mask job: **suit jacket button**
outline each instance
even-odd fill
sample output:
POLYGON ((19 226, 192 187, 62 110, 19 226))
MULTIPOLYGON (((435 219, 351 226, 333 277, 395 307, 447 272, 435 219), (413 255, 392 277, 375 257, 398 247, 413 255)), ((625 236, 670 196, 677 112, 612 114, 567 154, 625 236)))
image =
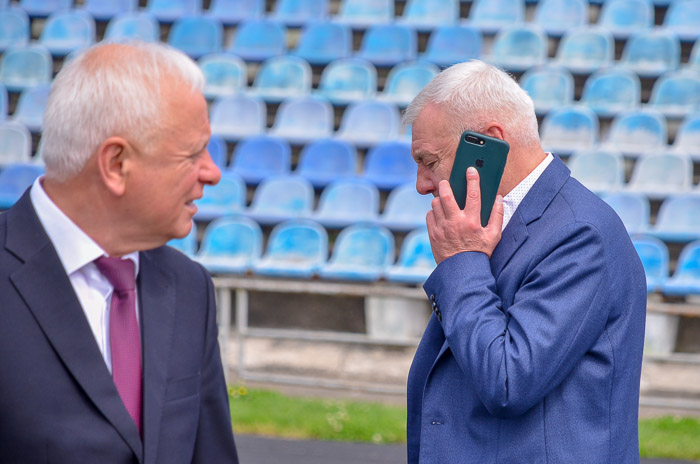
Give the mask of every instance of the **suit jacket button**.
POLYGON ((432 294, 430 296, 431 303, 432 301, 434 304, 435 300, 435 296, 436 295, 432 294))
POLYGON ((438 308, 435 308, 435 313, 437 317, 440 322, 442 321, 442 317, 441 312, 438 308))

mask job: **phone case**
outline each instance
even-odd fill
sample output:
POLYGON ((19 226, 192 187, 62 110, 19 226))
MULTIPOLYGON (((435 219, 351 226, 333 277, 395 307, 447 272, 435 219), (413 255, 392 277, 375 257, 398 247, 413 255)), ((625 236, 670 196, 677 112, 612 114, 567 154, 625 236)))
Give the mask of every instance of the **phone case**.
POLYGON ((471 131, 465 131, 461 136, 449 181, 456 200, 461 209, 465 207, 467 185, 466 184, 466 169, 473 165, 479 173, 480 179, 481 205, 481 222, 483 227, 487 225, 498 190, 506 162, 509 149, 508 143, 502 140, 471 131))

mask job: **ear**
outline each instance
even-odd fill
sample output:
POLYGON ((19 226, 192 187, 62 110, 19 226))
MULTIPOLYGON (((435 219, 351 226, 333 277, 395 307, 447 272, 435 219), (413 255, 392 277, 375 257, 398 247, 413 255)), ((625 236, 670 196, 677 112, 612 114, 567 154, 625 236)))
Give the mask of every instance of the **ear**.
POLYGON ((498 139, 505 140, 505 132, 503 126, 499 123, 494 121, 490 121, 486 126, 486 131, 485 129, 484 134, 498 139))
POLYGON ((105 186, 109 190, 116 196, 122 196, 125 192, 127 165, 130 157, 133 156, 133 151, 127 141, 123 137, 114 136, 105 140, 98 148, 96 156, 100 175, 105 186))

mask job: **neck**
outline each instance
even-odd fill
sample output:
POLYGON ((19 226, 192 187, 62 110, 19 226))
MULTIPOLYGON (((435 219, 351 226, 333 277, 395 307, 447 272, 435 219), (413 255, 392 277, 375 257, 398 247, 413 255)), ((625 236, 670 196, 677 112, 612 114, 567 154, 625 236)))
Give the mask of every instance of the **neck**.
POLYGON ((546 154, 538 143, 534 147, 511 147, 511 151, 509 156, 499 190, 499 194, 505 196, 519 184, 545 159, 546 154))

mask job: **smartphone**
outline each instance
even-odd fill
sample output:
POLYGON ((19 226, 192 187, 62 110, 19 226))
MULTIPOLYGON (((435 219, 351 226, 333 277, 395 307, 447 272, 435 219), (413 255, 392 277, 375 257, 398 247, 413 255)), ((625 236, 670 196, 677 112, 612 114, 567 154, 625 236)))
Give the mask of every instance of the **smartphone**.
POLYGON ((509 145, 506 141, 471 131, 465 131, 461 136, 449 181, 456 201, 462 210, 465 206, 467 188, 466 179, 466 169, 471 166, 475 167, 479 173, 481 198, 481 223, 483 227, 487 225, 497 194, 509 151, 509 145))

